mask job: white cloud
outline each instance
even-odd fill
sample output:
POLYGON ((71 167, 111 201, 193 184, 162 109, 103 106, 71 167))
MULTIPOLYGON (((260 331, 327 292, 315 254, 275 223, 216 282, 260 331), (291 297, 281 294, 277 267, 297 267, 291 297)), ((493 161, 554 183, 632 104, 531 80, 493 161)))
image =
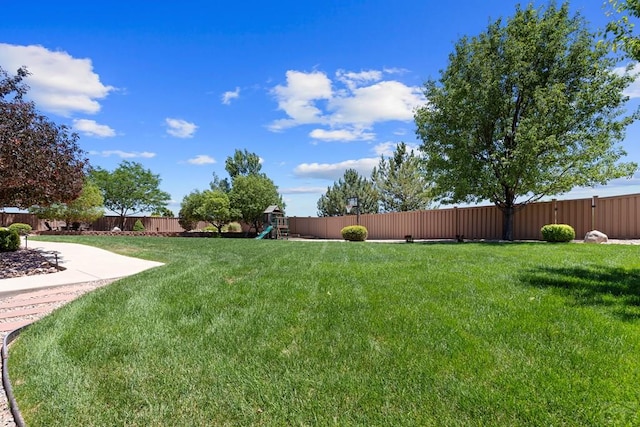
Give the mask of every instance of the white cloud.
POLYGON ((370 86, 356 88, 347 96, 334 97, 329 104, 329 108, 333 110, 331 123, 346 124, 353 124, 369 126, 375 123, 395 120, 402 121, 408 121, 413 120, 413 112, 416 107, 426 102, 420 88, 407 86, 397 81, 383 81, 370 86))
POLYGON ((239 98, 240 92, 240 88, 236 87, 234 91, 230 91, 224 92, 221 98, 223 104, 228 105, 231 103, 231 100, 239 98))
POLYGON ((100 110, 101 106, 97 100, 103 99, 116 88, 102 84, 99 75, 94 72, 91 60, 74 58, 65 51, 51 51, 40 45, 33 45, 25 46, 0 43, 0 62, 6 71, 13 74, 20 66, 26 66, 31 74, 26 81, 30 87, 29 96, 36 104, 38 109, 68 117, 74 113, 83 113, 94 114, 100 110))
MULTIPOLYGON (((624 90, 623 94, 631 99, 636 98, 640 98, 640 63, 636 63, 631 69, 628 73, 633 76, 635 76, 635 80, 624 90)), ((618 67, 614 69, 615 73, 619 75, 623 75, 627 73, 626 67, 618 67)))
POLYGON ((188 162, 188 163, 196 165, 201 165, 212 164, 217 163, 215 159, 207 155, 197 155, 197 156, 186 161, 188 162))
POLYGON ((336 73, 336 78, 343 83, 350 89, 352 90, 361 85, 371 82, 376 82, 382 80, 382 72, 377 70, 373 70, 357 72, 349 72, 342 70, 338 70, 336 73))
POLYGON ((278 191, 282 194, 312 194, 323 193, 326 191, 326 187, 293 187, 289 188, 285 188, 278 191))
POLYGON ((93 120, 83 119, 74 119, 73 122, 73 128, 77 131, 82 133, 87 136, 104 137, 112 137, 116 135, 115 130, 110 127, 106 125, 102 125, 93 120))
POLYGON ((366 132, 362 129, 339 129, 335 130, 315 129, 309 133, 310 138, 326 141, 341 141, 345 142, 356 141, 366 141, 375 139, 375 134, 370 132, 366 132))
POLYGON ((168 127, 167 132, 168 134, 178 138, 191 138, 195 132, 198 127, 193 123, 180 119, 170 118, 166 118, 165 121, 168 127))
POLYGON ((139 158, 152 158, 156 156, 156 153, 148 152, 127 152, 119 150, 106 150, 102 151, 89 151, 89 155, 96 155, 104 157, 116 156, 124 159, 139 158))
POLYGON ((278 85, 270 91, 275 97, 278 102, 278 108, 286 113, 290 119, 284 119, 273 122, 269 129, 276 131, 301 124, 323 123, 322 112, 314 103, 319 100, 328 100, 332 95, 331 81, 324 73, 315 71, 310 73, 288 70, 286 74, 287 83, 286 86, 278 85))
POLYGON ((330 129, 314 129, 311 133, 312 138, 327 141, 343 141, 370 140, 375 138, 373 128, 376 123, 391 121, 411 121, 416 107, 426 104, 426 100, 420 87, 408 86, 396 80, 382 80, 385 74, 400 73, 405 70, 386 69, 382 71, 372 70, 356 72, 337 70, 334 83, 325 73, 318 71, 308 73, 290 70, 286 74, 286 85, 278 85, 271 92, 277 101, 279 109, 288 117, 275 120, 268 126, 271 131, 280 131, 294 126, 314 124, 326 126, 330 129))
POLYGON ((330 164, 310 163, 304 163, 297 166, 294 170, 294 176, 302 178, 311 178, 332 180, 336 180, 342 177, 347 169, 355 169, 359 174, 369 177, 374 167, 378 165, 379 158, 365 158, 356 160, 349 160, 337 163, 330 164))

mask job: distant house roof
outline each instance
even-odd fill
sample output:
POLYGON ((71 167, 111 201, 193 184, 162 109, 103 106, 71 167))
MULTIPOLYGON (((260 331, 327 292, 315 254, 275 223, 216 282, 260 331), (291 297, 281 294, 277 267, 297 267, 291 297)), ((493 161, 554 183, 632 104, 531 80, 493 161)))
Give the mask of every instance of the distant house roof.
POLYGON ((266 213, 281 212, 280 208, 276 205, 272 205, 268 207, 263 213, 266 213))

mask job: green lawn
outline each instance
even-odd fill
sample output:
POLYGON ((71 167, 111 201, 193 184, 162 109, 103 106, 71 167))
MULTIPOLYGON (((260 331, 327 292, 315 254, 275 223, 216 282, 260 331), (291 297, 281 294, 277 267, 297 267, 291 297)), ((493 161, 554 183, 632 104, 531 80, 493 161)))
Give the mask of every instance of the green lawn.
POLYGON ((29 328, 10 350, 10 374, 20 408, 29 426, 69 426, 348 425, 371 426, 569 426, 640 425, 640 246, 526 243, 520 244, 400 244, 268 241, 225 239, 78 237, 63 240, 90 244, 131 255, 164 262, 168 265, 122 280, 83 297, 29 328))

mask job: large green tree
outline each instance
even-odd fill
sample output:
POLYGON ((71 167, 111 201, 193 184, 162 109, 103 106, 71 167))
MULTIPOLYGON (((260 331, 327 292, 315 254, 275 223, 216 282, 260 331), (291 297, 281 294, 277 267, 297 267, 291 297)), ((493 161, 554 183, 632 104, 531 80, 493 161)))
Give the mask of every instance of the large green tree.
POLYGON ((231 207, 237 211, 244 222, 251 225, 257 232, 262 224, 263 213, 268 206, 275 205, 279 206, 284 211, 284 203, 274 182, 263 174, 250 174, 248 175, 239 175, 234 178, 232 188, 229 196, 231 207))
POLYGON ((40 218, 52 220, 64 220, 68 230, 74 223, 91 223, 101 218, 104 214, 103 197, 99 189, 96 184, 89 180, 85 180, 83 188, 79 196, 69 203, 55 203, 48 206, 33 206, 29 208, 29 212, 34 214, 40 218))
POLYGON ((7 206, 25 208, 35 205, 45 206, 54 203, 64 203, 73 201, 81 192, 88 163, 77 143, 78 135, 70 132, 67 127, 57 125, 37 112, 34 103, 24 100, 28 87, 22 82, 29 74, 25 68, 20 68, 15 76, 10 76, 0 67, 0 207, 7 206))
POLYGON ((230 222, 238 218, 240 214, 236 210, 231 208, 229 196, 224 192, 220 190, 205 190, 202 195, 202 205, 196 210, 197 214, 202 220, 210 223, 217 228, 219 235, 222 231, 222 228, 230 222))
POLYGON ((125 229, 126 217, 141 212, 152 212, 166 207, 171 195, 159 189, 161 181, 160 176, 143 167, 141 163, 124 161, 113 171, 108 171, 98 167, 91 172, 91 178, 101 190, 104 200, 105 207, 120 216, 120 228, 125 229))
POLYGON ((347 211, 347 199, 358 197, 358 209, 359 213, 379 213, 379 195, 371 181, 361 175, 354 169, 347 169, 342 177, 330 187, 328 187, 326 193, 321 196, 317 203, 318 212, 318 216, 332 216, 355 215, 357 210, 347 211))
POLYGON ((224 226, 230 222, 239 218, 240 214, 236 209, 232 209, 230 202, 229 195, 221 190, 209 190, 201 191, 195 190, 183 198, 179 215, 179 222, 184 229, 189 230, 194 229, 199 221, 208 222, 217 228, 220 234, 224 226))
POLYGON ((422 170, 423 160, 403 142, 398 144, 390 158, 381 157, 378 166, 374 168, 371 179, 379 195, 382 212, 397 212, 421 210, 427 209, 431 203, 431 186, 422 170))
POLYGON ((188 231, 195 229, 201 219, 198 211, 203 203, 203 194, 200 190, 195 190, 183 197, 178 216, 178 222, 182 228, 188 231))
POLYGON ((614 178, 630 177, 636 169, 636 164, 618 162, 626 153, 616 144, 623 138, 626 127, 637 117, 637 112, 625 117, 626 97, 621 93, 633 81, 630 76, 617 74, 612 70, 616 64, 605 43, 598 43, 581 16, 570 16, 567 3, 558 8, 552 4, 545 10, 518 7, 514 16, 506 22, 499 20, 490 24, 486 32, 472 38, 463 37, 457 44, 439 81, 427 81, 424 92, 429 102, 415 112, 417 134, 422 141, 421 148, 426 157, 427 178, 434 183, 440 199, 447 203, 491 201, 503 212, 503 239, 513 240, 513 219, 516 208, 549 195, 561 194, 575 187, 603 184, 614 178))

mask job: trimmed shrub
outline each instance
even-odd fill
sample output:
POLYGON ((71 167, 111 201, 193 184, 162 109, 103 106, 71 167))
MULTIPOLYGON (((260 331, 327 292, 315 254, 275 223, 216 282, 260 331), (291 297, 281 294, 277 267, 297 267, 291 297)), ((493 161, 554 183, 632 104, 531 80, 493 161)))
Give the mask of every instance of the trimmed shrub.
POLYGON ((341 230, 341 234, 344 239, 348 241, 365 241, 368 236, 368 232, 365 226, 356 225, 354 226, 346 226, 341 230))
POLYGON ((133 226, 133 231, 140 232, 145 231, 145 228, 141 220, 139 219, 137 219, 133 226))
POLYGON ((23 235, 28 235, 32 230, 32 229, 31 225, 23 223, 14 223, 10 225, 9 225, 8 229, 9 229, 16 232, 20 235, 25 236, 23 235))
POLYGON ((548 242, 568 242, 575 239, 575 230, 570 225, 564 224, 549 224, 541 227, 541 232, 543 239, 548 242))
POLYGON ((20 245, 20 237, 17 231, 11 230, 8 228, 2 227, 0 230, 0 252, 18 251, 20 245))
POLYGON ((212 225, 206 225, 208 226, 204 227, 202 231, 207 232, 216 232, 218 231, 216 227, 212 225))

